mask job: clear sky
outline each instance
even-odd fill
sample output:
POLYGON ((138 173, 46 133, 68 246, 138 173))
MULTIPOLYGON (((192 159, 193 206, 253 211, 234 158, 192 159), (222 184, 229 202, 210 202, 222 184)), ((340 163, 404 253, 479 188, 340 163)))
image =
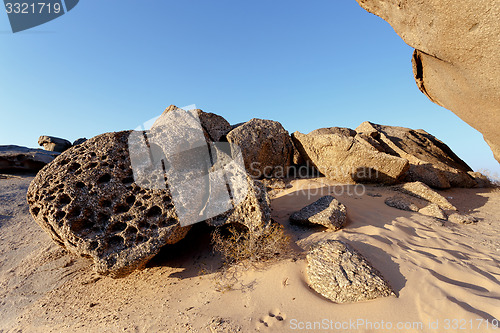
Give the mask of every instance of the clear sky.
POLYGON ((300 131, 306 133, 316 128, 338 126, 354 128, 366 120, 382 124, 424 129, 445 142, 475 170, 485 168, 500 174, 500 168, 480 134, 449 111, 434 104, 421 94, 413 80, 411 64, 412 49, 403 42, 385 21, 364 11, 354 0, 333 1, 259 0, 246 1, 224 0, 191 0, 187 1, 155 0, 82 1, 71 11, 58 19, 24 32, 12 34, 6 13, 0 11, 0 145, 11 144, 36 147, 39 135, 51 135, 74 140, 80 137, 91 137, 104 132, 131 129, 158 115, 170 104, 181 106, 193 104, 206 111, 222 115, 232 124, 256 117, 280 121, 289 132, 300 131))

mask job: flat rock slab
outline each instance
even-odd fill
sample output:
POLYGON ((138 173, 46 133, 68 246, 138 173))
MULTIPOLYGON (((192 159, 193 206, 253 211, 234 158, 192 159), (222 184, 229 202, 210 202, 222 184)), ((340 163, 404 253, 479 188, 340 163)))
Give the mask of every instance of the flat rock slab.
POLYGON ((445 210, 456 210, 456 207, 451 204, 446 198, 435 191, 425 184, 421 182, 417 181, 417 182, 406 183, 396 186, 395 189, 401 192, 412 196, 421 199, 423 199, 429 202, 437 204, 440 207, 445 210))
POLYGON ((34 149, 20 146, 10 145, 0 146, 0 171, 5 172, 37 172, 59 155, 57 152, 51 152, 40 149, 34 149))
POLYGON ((400 210, 411 211, 415 212, 419 211, 419 208, 413 201, 409 196, 401 195, 397 195, 395 196, 389 197, 384 200, 386 201, 384 201, 386 205, 400 210))
POLYGON ((476 218, 470 215, 458 213, 453 213, 448 216, 448 221, 455 223, 470 224, 477 223, 478 221, 476 218))
POLYGON ((336 303, 350 303, 371 300, 384 297, 392 296, 396 296, 393 290, 383 277, 380 272, 371 265, 361 254, 344 242, 336 240, 328 240, 318 244, 311 249, 307 256, 307 275, 311 288, 328 299, 336 303))
POLYGON ((303 208, 299 211, 294 213, 290 216, 290 221, 299 224, 312 224, 321 225, 333 230, 337 230, 341 228, 345 225, 347 218, 347 212, 346 207, 332 196, 328 195, 321 198, 315 202, 303 208))

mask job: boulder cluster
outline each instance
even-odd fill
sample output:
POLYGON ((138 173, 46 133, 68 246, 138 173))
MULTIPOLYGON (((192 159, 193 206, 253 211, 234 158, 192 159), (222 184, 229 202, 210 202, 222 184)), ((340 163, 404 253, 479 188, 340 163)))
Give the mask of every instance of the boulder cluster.
MULTIPOLYGON (((59 244, 76 254, 93 259, 96 272, 114 277, 122 277, 143 266, 166 245, 181 241, 196 221, 213 227, 235 223, 249 229, 271 224, 270 195, 287 187, 286 178, 300 170, 319 173, 338 182, 364 182, 396 185, 399 196, 410 197, 428 204, 405 203, 396 198, 385 201, 390 205, 409 210, 417 210, 424 214, 444 217, 444 211, 455 209, 448 201, 428 188, 471 187, 485 184, 481 175, 476 174, 443 143, 425 131, 363 123, 356 130, 335 127, 318 129, 308 134, 297 132, 290 135, 278 121, 255 119, 232 126, 221 116, 199 110, 184 111, 170 105, 148 131, 127 131, 104 134, 72 144, 65 140, 44 136, 38 142, 51 152, 37 151, 38 157, 46 165, 37 175, 29 187, 27 198, 33 218, 59 244), (186 119, 179 111, 186 112, 186 119)), ((346 224, 347 208, 332 196, 326 196, 293 214, 290 219, 294 223, 321 225, 332 230, 338 230, 346 224)), ((376 274, 368 265, 363 268, 368 274, 376 274)), ((381 288, 381 294, 390 294, 389 289, 381 288)), ((0 167, 4 158, 0 149, 0 167)), ((354 253, 347 247, 342 253, 354 253)))

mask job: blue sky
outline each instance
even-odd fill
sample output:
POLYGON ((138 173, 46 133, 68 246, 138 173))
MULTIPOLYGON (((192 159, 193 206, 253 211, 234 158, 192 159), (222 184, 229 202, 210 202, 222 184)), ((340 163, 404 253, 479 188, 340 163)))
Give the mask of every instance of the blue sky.
POLYGON ((69 13, 51 22, 24 32, 11 34, 6 12, 0 13, 0 38, 2 49, 0 56, 0 144, 13 144, 36 147, 38 135, 53 135, 73 140, 83 136, 88 138, 104 132, 131 129, 158 115, 170 104, 181 106, 195 104, 201 109, 222 115, 233 124, 256 117, 280 121, 288 131, 308 132, 321 127, 342 126, 354 128, 366 120, 383 124, 425 129, 446 143, 474 169, 484 168, 500 173, 500 168, 480 134, 449 111, 430 102, 417 88, 412 77, 411 60, 412 49, 403 42, 385 21, 366 12, 353 0, 342 1, 320 0, 306 2, 291 0, 217 1, 195 0, 184 1, 156 0, 108 0, 104 1, 82 1, 69 13))

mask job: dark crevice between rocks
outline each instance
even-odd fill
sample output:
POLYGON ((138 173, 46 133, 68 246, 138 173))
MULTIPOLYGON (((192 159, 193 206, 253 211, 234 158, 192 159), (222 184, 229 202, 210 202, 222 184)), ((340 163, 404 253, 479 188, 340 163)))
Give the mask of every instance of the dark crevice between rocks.
MULTIPOLYGON (((412 60, 413 66, 414 77, 417 85, 420 91, 429 98, 434 104, 442 105, 430 95, 425 86, 424 79, 424 72, 421 55, 423 54, 429 56, 433 56, 419 50, 415 49, 414 51, 412 60)), ((434 58, 441 60, 435 56, 434 58)))

